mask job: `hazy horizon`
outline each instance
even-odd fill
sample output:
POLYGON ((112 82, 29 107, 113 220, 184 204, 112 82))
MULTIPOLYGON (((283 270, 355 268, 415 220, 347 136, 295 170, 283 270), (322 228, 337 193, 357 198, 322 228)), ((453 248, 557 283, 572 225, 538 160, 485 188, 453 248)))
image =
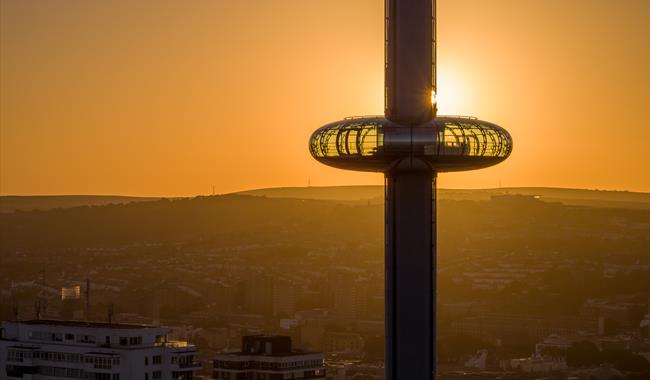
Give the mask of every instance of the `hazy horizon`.
MULTIPOLYGON (((241 189, 227 192, 216 192, 214 193, 208 192, 183 195, 169 194, 145 194, 141 195, 110 193, 60 193, 62 194, 50 193, 12 194, 0 194, 0 197, 62 197, 87 196, 140 198, 188 198, 202 196, 235 194, 267 190, 294 189, 327 188, 366 187, 375 187, 382 188, 383 184, 356 184, 354 185, 328 185, 306 186, 278 186, 241 189)), ((576 191, 587 191, 606 192, 627 193, 650 194, 650 191, 638 191, 614 189, 582 188, 557 187, 547 186, 505 186, 503 187, 488 187, 466 188, 438 187, 438 191, 479 191, 521 189, 548 189, 576 191)))

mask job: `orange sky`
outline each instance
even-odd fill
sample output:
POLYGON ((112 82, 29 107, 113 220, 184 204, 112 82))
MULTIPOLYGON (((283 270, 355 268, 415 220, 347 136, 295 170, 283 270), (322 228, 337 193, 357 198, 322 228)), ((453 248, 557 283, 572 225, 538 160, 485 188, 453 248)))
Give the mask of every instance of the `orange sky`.
MULTIPOLYGON (((214 185, 218 193, 260 187, 316 185, 382 184, 382 175, 338 170, 316 163, 307 152, 309 134, 323 124, 351 115, 376 114, 383 112, 383 0, 377 0, 65 1, 1 0, 0 8, 0 194, 109 194, 183 196, 209 193, 214 185)), ((442 114, 473 115, 506 127, 515 139, 514 152, 506 162, 485 170, 440 175, 439 186, 449 188, 476 188, 504 186, 549 186, 650 191, 650 2, 646 0, 438 0, 439 109, 442 114)))

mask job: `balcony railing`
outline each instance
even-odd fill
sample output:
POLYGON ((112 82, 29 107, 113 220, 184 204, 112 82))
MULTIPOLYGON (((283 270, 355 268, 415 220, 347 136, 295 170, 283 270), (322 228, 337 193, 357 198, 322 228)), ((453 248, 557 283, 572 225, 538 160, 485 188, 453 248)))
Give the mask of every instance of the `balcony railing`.
POLYGON ((199 361, 195 361, 191 362, 179 362, 178 366, 181 368, 185 369, 188 368, 201 368, 202 366, 201 362, 199 361))

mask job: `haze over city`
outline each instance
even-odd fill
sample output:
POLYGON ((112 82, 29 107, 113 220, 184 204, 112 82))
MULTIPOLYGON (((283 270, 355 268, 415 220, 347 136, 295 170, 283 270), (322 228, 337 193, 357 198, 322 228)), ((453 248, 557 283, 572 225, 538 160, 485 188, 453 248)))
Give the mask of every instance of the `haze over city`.
POLYGON ((38 379, 119 380, 650 380, 650 2, 646 0, 127 0, 82 1, 0 0, 0 380, 38 379))
MULTIPOLYGON (((183 196, 248 189, 281 186, 382 184, 382 175, 335 170, 314 162, 305 147, 310 133, 325 122, 356 114, 380 114, 383 110, 383 1, 378 0, 260 1, 165 2, 1 1, 0 6, 0 195, 61 194, 115 194, 139 196, 183 196)), ((501 186, 538 186, 643 191, 650 192, 650 3, 644 0, 603 1, 457 0, 440 2, 438 32, 439 114, 473 115, 506 127, 515 141, 512 157, 498 166, 474 172, 440 175, 440 188, 493 188, 501 186)))

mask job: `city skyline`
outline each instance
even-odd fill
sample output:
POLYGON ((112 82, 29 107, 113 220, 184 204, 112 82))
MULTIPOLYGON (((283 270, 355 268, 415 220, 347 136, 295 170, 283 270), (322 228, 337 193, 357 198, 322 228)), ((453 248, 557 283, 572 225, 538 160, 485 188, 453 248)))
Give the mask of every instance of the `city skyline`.
MULTIPOLYGON (((313 126, 354 114, 380 114, 383 106, 383 71, 371 63, 382 59, 382 1, 296 3, 279 1, 240 4, 230 2, 192 3, 106 3, 89 6, 79 2, 43 4, 32 2, 3 2, 1 12, 0 111, 0 194, 105 194, 183 196, 210 193, 213 185, 218 193, 261 187, 324 185, 382 184, 382 175, 337 171, 312 161, 304 146, 313 126), (239 165, 227 168, 234 156, 239 165), (276 131, 273 135, 261 133, 264 129, 276 131)), ((488 120, 496 120, 511 132, 516 143, 511 159, 488 170, 442 176, 438 184, 444 188, 492 188, 502 186, 547 186, 650 191, 649 107, 650 93, 649 3, 642 1, 550 1, 492 1, 464 1, 439 3, 439 94, 440 114, 472 114, 488 120), (612 137, 612 128, 624 130, 624 136, 612 137)))
POLYGON ((650 380, 650 0, 185 0, 122 0, 86 1, 0 0, 0 380, 59 378, 83 380, 476 380, 650 380))

